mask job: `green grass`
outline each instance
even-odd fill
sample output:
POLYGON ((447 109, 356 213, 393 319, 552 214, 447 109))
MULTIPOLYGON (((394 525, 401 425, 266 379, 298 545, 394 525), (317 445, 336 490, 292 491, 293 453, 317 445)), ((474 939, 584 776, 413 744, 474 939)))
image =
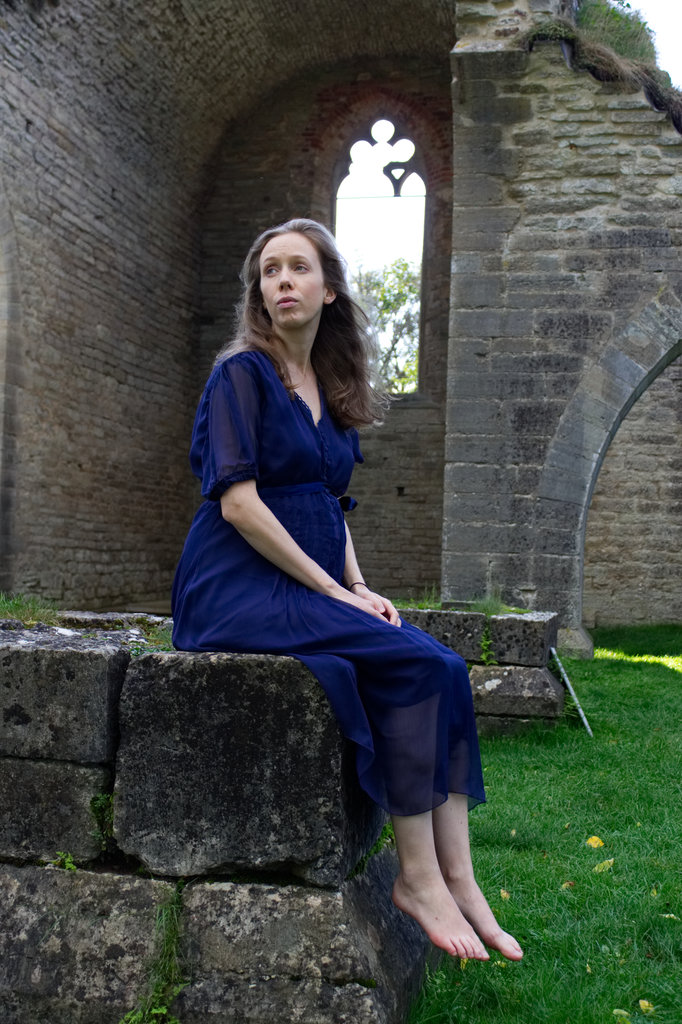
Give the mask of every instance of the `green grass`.
POLYGON ((28 626, 32 626, 39 622, 54 626, 58 621, 58 611, 54 603, 35 596, 0 592, 0 619, 16 619, 28 626))
POLYGON ((577 15, 577 26, 600 43, 609 47, 618 54, 628 59, 656 66, 656 53, 651 30, 636 8, 636 0, 631 4, 625 0, 581 0, 577 15))
POLYGON ((682 628, 675 626, 596 630, 594 661, 566 660, 565 665, 596 737, 591 740, 579 722, 569 717, 553 731, 538 730, 524 737, 488 739, 481 744, 489 802, 471 813, 472 848, 479 881, 504 926, 524 944, 525 960, 515 965, 494 954, 490 963, 448 961, 428 977, 409 1024, 537 1024, 595 1024, 618 1021, 617 1009, 630 1014, 621 1020, 678 1024, 682 1021, 682 739, 682 628), (605 845, 595 849, 585 844, 594 835, 605 845), (594 867, 613 858, 612 867, 597 873, 594 867), (653 1013, 640 1010, 639 999, 654 1005, 653 1013))

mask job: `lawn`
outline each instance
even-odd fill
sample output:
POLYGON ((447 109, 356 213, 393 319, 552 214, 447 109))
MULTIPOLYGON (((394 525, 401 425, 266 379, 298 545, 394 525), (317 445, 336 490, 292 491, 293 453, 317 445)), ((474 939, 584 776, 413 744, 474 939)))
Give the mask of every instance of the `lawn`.
POLYGON ((594 661, 566 660, 566 668, 594 732, 592 740, 576 716, 569 713, 555 730, 481 742, 488 802, 471 813, 472 848, 479 882, 505 928, 517 936, 526 950, 523 962, 513 965, 495 954, 489 963, 444 961, 437 972, 428 975, 409 1024, 613 1024, 618 1021, 682 1024, 682 628, 674 626, 595 630, 594 661))

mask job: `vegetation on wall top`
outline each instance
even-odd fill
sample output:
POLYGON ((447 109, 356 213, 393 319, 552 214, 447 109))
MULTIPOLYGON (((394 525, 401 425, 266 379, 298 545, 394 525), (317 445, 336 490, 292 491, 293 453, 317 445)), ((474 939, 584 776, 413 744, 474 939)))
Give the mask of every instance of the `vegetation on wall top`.
POLYGON ((657 62, 656 50, 651 29, 638 12, 632 10, 631 5, 627 0, 582 0, 577 11, 576 21, 578 28, 610 48, 622 57, 655 67, 657 62))
POLYGON ((536 40, 557 40, 562 42, 567 58, 575 69, 589 71, 598 81, 619 83, 634 90, 643 90, 648 101, 655 110, 668 114, 676 130, 682 135, 682 93, 671 85, 670 75, 656 66, 656 55, 649 27, 625 0, 582 0, 578 10, 576 23, 563 18, 539 20, 525 36, 525 43, 531 49, 536 40))

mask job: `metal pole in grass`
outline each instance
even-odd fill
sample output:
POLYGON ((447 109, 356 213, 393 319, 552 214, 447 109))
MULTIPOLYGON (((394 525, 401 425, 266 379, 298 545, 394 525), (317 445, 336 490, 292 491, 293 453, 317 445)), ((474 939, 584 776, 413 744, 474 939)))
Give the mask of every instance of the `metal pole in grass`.
POLYGON ((579 713, 581 719, 590 737, 593 738, 593 733, 578 699, 573 687, 554 647, 550 647, 551 654, 558 667, 563 682, 575 704, 579 713))

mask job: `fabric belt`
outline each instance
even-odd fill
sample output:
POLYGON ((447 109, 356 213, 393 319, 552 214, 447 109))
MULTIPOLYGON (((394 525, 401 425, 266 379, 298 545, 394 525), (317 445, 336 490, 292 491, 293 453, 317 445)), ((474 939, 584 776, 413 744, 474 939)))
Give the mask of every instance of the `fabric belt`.
POLYGON ((357 505, 357 500, 348 495, 336 496, 327 485, 322 482, 309 482, 300 484, 258 488, 258 495, 263 498, 274 498, 301 494, 326 493, 337 500, 344 512, 352 511, 357 505))

